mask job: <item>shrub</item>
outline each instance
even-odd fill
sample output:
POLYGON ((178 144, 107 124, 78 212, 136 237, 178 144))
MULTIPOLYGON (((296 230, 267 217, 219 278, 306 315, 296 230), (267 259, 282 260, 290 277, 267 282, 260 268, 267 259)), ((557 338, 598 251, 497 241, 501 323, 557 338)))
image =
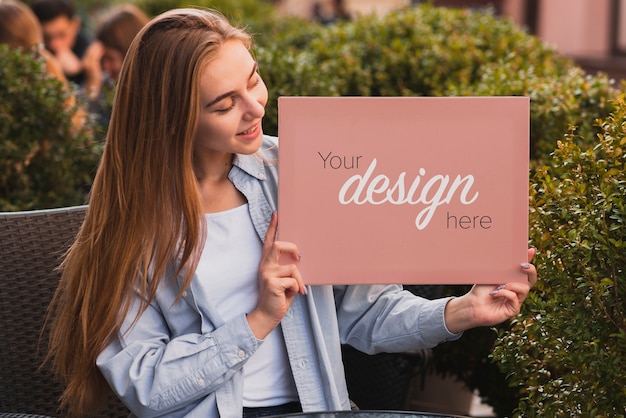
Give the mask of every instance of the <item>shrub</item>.
POLYGON ((595 148, 581 148, 578 142, 589 143, 589 139, 581 139, 575 128, 559 142, 550 165, 537 172, 532 186, 531 239, 540 251, 536 261, 541 280, 524 305, 524 315, 512 322, 512 332, 500 334, 492 356, 520 390, 521 400, 517 413, 521 416, 588 416, 617 417, 626 415, 626 370, 623 363, 626 353, 626 251, 626 158, 624 152, 626 141, 626 102, 621 95, 616 101, 611 115, 596 122, 600 131, 595 148))
POLYGON ((354 21, 323 27, 303 23, 295 34, 287 33, 269 38, 270 44, 259 42, 258 55, 261 71, 270 89, 270 95, 264 127, 268 133, 277 134, 277 98, 282 95, 381 96, 512 95, 527 95, 531 97, 531 124, 533 157, 540 159, 548 155, 571 123, 590 130, 594 119, 608 115, 607 99, 616 97, 610 81, 604 76, 585 76, 581 69, 535 37, 526 33, 509 20, 498 18, 485 11, 439 8, 425 4, 382 16, 367 16, 354 21))
POLYGON ((23 53, 0 44, 0 210, 19 210, 49 208, 83 203, 86 185, 90 184, 100 153, 100 146, 93 141, 87 128, 78 131, 73 127, 72 118, 77 109, 63 110, 69 93, 62 83, 46 72, 43 60, 29 53, 23 53))
POLYGON ((565 134, 571 124, 577 126, 580 135, 579 140, 589 142, 579 144, 584 147, 593 147, 598 128, 595 124, 596 119, 608 116, 610 109, 610 101, 615 98, 618 92, 612 87, 612 82, 606 75, 600 74, 594 76, 588 75, 579 67, 572 65, 568 68, 561 69, 558 74, 543 75, 533 67, 521 68, 509 62, 494 62, 483 66, 480 80, 476 84, 451 86, 449 95, 501 96, 505 95, 520 96, 529 96, 531 100, 530 118, 531 128, 531 156, 534 167, 540 166, 543 160, 550 156, 556 145, 556 140, 565 134))

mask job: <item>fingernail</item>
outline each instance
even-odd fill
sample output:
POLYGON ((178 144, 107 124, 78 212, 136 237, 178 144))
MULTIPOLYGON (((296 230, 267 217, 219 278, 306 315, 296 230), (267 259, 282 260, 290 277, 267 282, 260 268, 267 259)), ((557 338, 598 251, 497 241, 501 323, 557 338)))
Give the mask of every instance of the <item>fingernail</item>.
POLYGON ((506 287, 506 285, 501 285, 489 293, 489 295, 494 296, 498 294, 500 290, 505 289, 506 287))
POLYGON ((308 291, 305 285, 303 288, 303 294, 306 295, 308 294, 308 291))
POLYGON ((530 264, 528 263, 521 263, 522 270, 523 269, 525 269, 526 270, 530 268, 530 264))
POLYGON ((302 260, 302 256, 300 252, 298 252, 298 260, 301 261, 302 260))

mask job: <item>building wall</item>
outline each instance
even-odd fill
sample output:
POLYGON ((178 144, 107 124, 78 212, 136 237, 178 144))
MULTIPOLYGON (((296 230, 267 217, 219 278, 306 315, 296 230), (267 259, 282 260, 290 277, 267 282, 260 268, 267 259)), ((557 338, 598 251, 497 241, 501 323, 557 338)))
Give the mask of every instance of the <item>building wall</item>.
POLYGON ((346 6, 350 12, 356 15, 372 13, 383 14, 389 11, 401 8, 410 4, 410 0, 345 0, 346 6))
POLYGON ((611 50, 610 40, 611 28, 611 20, 610 0, 551 0, 539 2, 538 29, 538 36, 545 41, 554 45, 562 53, 573 56, 605 56, 610 54, 611 50))
MULTIPOLYGON (((344 0, 345 7, 351 15, 356 16, 363 14, 375 13, 382 14, 405 6, 410 4, 410 0, 344 0)), ((332 10, 332 6, 333 0, 283 0, 277 3, 279 12, 310 19, 315 3, 319 3, 323 10, 332 10)))

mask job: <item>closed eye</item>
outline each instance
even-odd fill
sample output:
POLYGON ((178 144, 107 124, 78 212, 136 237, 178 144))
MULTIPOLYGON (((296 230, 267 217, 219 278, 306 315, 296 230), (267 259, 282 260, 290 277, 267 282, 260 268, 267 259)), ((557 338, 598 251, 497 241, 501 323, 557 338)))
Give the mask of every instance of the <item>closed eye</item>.
POLYGON ((260 84, 261 82, 261 78, 257 71, 255 74, 252 80, 253 82, 251 86, 248 88, 253 88, 260 84))
MULTIPOLYGON (((234 91, 229 92, 219 96, 214 100, 206 105, 206 108, 213 106, 222 101, 229 99, 231 103, 226 107, 222 107, 214 110, 215 113, 220 114, 224 114, 228 112, 234 108, 240 96, 234 91)), ((252 89, 261 83, 261 77, 258 71, 258 64, 255 62, 254 66, 250 75, 248 89, 252 89)))
POLYGON ((224 114, 233 109, 235 106, 237 100, 237 96, 233 96, 230 98, 231 102, 229 106, 225 108, 216 109, 215 112, 219 114, 224 114))

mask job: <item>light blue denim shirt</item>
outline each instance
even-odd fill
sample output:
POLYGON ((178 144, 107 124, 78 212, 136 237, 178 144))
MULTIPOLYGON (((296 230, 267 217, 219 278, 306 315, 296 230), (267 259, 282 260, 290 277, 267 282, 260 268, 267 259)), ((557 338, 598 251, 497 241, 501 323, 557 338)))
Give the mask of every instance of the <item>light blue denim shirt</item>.
MULTIPOLYGON (((183 278, 164 282, 150 306, 133 325, 140 297, 124 322, 119 336, 98 356, 97 364, 113 390, 137 417, 242 417, 243 366, 262 343, 253 335, 244 314, 226 322, 211 302, 195 297, 206 292, 198 290, 203 284, 194 277, 182 300, 175 302, 183 278)), ((350 408, 341 356, 340 343, 347 343, 366 353, 399 352, 430 347, 461 336, 449 332, 444 323, 444 309, 448 299, 430 301, 417 297, 395 285, 326 286, 308 286, 307 296, 297 295, 281 324, 291 367, 302 406, 304 411, 346 410, 350 408)), ((277 138, 266 136, 261 150, 256 156, 237 155, 229 177, 234 184, 247 198, 252 222, 260 238, 264 239, 271 217, 277 206, 277 138)))

